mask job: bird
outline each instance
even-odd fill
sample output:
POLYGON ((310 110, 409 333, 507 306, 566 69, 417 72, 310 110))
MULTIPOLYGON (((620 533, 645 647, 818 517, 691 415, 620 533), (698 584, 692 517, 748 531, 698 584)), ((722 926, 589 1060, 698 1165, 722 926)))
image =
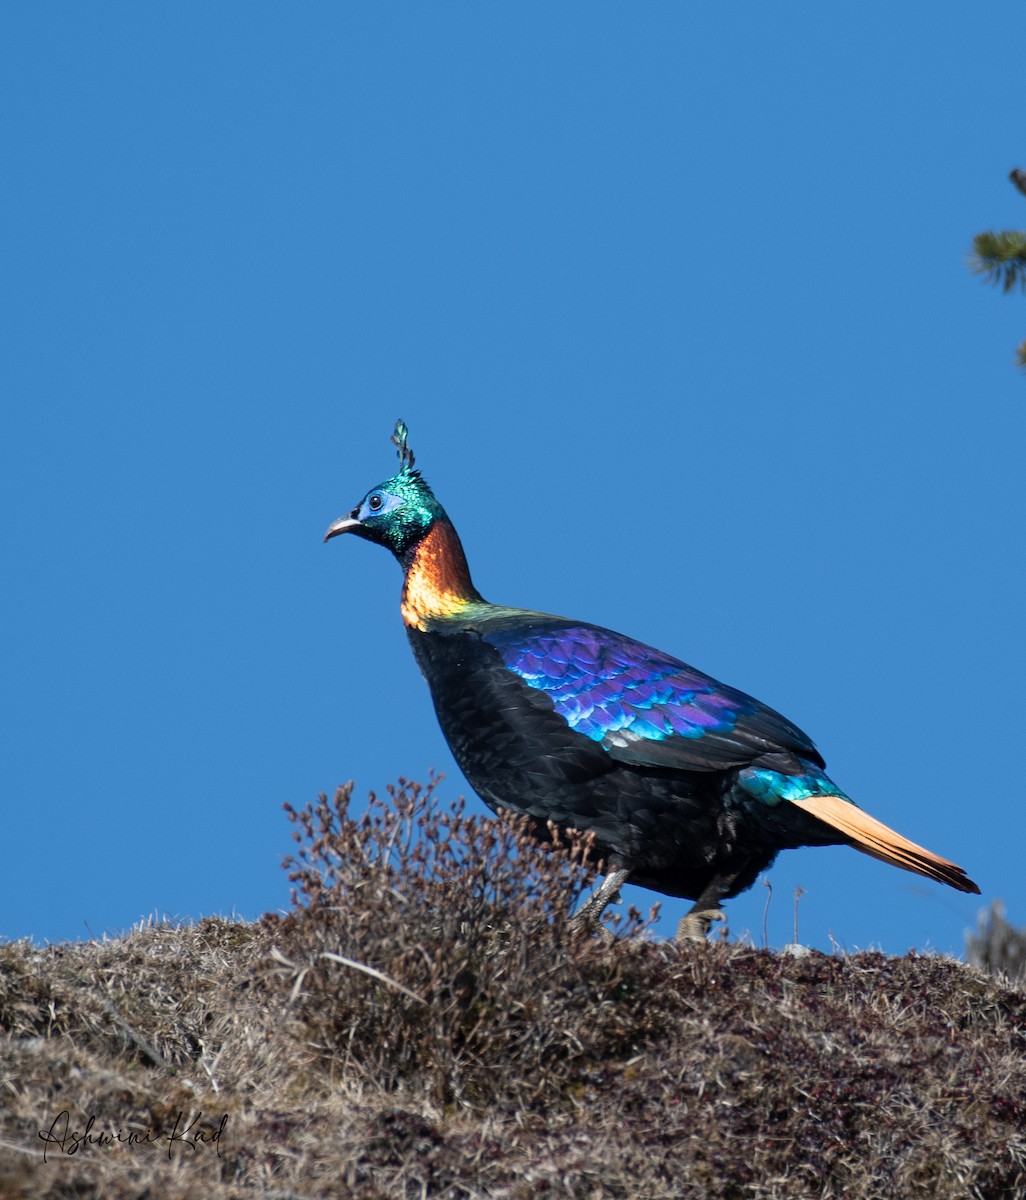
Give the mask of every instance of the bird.
POLYGON ((349 533, 389 549, 404 571, 400 612, 416 660, 428 685, 441 730, 466 780, 491 810, 522 815, 539 839, 567 830, 586 837, 606 876, 572 920, 577 927, 593 927, 625 882, 694 902, 677 929, 680 940, 705 940, 713 921, 724 919, 722 903, 750 887, 783 849, 840 844, 971 894, 980 890, 961 867, 902 836, 863 810, 825 773, 825 761, 807 734, 773 708, 660 650, 596 624, 487 602, 474 586, 462 544, 453 524, 416 465, 405 424, 399 419, 392 435, 399 459, 398 473, 369 490, 351 511, 328 526, 324 542, 349 533))

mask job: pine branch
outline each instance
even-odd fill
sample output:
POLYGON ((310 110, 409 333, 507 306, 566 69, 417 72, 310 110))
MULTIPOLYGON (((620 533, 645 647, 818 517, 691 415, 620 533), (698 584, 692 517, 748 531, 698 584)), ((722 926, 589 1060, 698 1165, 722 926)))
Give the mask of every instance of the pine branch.
POLYGON ((973 242, 973 253, 969 261, 970 270, 985 276, 988 282, 1001 285, 1006 294, 1018 286, 1026 291, 1026 232, 1018 231, 983 232, 975 236, 973 242))
MULTIPOLYGON (((985 277, 987 282, 1000 285, 1006 294, 1014 290, 1017 286, 1026 292, 1026 231, 1002 231, 977 234, 973 240, 973 253, 968 256, 967 264, 970 270, 985 277)), ((1026 171, 1014 167, 1008 178, 1018 190, 1026 197, 1026 171)), ((1017 347, 1016 354, 1017 364, 1026 369, 1026 340, 1017 347)))
MULTIPOLYGON (((987 232, 976 235, 973 240, 973 252, 968 256, 967 265, 971 271, 985 277, 986 281, 1002 287, 1003 292, 1007 294, 1019 287, 1026 293, 1026 231, 1007 231, 987 232)), ((1014 167, 1008 178, 1018 190, 1026 197, 1026 171, 1014 167)), ((1016 358, 1019 366, 1026 369, 1026 340, 1017 347, 1016 358)))

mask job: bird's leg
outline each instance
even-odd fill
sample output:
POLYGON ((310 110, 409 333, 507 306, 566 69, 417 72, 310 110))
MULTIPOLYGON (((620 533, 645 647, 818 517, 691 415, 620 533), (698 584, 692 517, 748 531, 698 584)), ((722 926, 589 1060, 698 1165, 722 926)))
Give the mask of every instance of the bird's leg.
POLYGON ((740 872, 735 872, 729 875, 715 875, 688 912, 680 920, 676 936, 676 941, 699 941, 704 942, 713 921, 725 921, 726 917, 720 906, 720 901, 730 889, 740 872))
POLYGON ((629 872, 625 869, 618 869, 609 873, 602 884, 574 916, 570 922, 570 928, 577 930, 585 929, 597 924, 604 910, 628 878, 629 872))

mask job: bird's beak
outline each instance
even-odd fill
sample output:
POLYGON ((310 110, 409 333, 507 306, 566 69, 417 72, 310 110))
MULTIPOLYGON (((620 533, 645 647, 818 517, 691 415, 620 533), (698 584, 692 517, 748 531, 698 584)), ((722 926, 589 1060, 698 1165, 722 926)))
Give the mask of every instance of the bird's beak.
POLYGON ((353 516, 346 516, 340 518, 330 525, 324 536, 324 543, 336 536, 362 528, 362 523, 353 516))

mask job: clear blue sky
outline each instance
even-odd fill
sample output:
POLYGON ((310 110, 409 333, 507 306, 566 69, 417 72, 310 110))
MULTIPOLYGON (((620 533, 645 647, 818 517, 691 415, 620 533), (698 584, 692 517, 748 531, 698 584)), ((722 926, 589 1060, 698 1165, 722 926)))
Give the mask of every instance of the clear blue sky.
MULTIPOLYGON (((324 528, 394 467, 390 428, 401 414, 424 472, 461 531, 479 588, 489 598, 604 623, 661 647, 776 706, 813 735, 839 783, 875 815, 964 866, 985 890, 979 902, 841 848, 785 853, 771 873, 770 943, 791 940, 794 886, 802 886, 799 936, 810 945, 958 950, 981 905, 999 897, 1023 924, 1024 377, 1012 363, 1026 332, 1026 302, 983 287, 963 265, 974 232, 1026 226, 1026 203, 1005 178, 1026 160, 1021 62, 1023 5, 902 7, 889 4, 246 4, 7 4, 0 15, 2 320, 0 324, 3 749, 0 772, 6 839, 0 935, 55 940, 119 930, 148 915, 260 914, 288 904, 281 858, 292 846, 282 801, 300 805, 352 777, 361 792, 440 767, 451 797, 463 790, 401 630, 395 562, 363 542, 320 543, 324 528)), ((732 931, 762 939, 763 887, 728 905, 732 931)))

